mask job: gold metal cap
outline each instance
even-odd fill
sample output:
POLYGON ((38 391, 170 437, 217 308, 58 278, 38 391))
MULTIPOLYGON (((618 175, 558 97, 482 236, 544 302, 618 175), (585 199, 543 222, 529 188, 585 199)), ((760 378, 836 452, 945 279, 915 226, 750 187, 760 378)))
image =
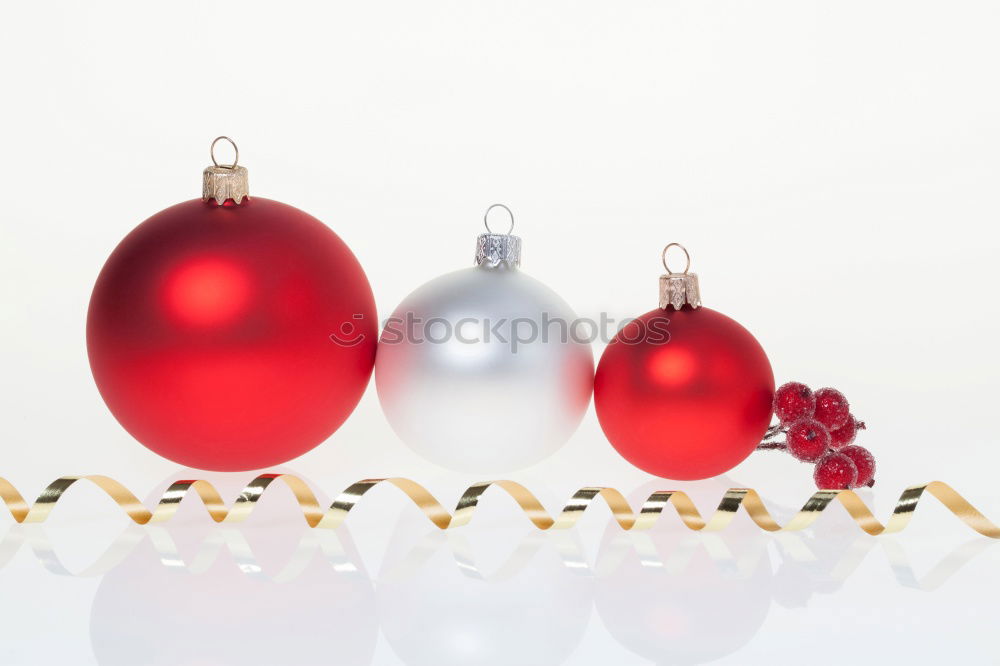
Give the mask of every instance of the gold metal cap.
POLYGON ((213 165, 203 170, 203 184, 202 199, 206 201, 214 200, 220 206, 230 199, 239 204, 248 194, 248 173, 247 169, 238 165, 238 148, 233 140, 224 136, 219 136, 212 142, 210 151, 213 165), (233 164, 219 164, 214 154, 215 145, 222 140, 227 141, 233 146, 234 154, 233 164))
POLYGON ((666 309, 672 307, 679 310, 686 304, 695 309, 701 306, 700 289, 697 275, 689 272, 690 264, 690 256, 687 250, 678 243, 670 243, 664 249, 661 256, 663 265, 668 273, 659 277, 659 308, 666 309), (686 264, 683 272, 675 273, 668 267, 666 257, 668 250, 674 247, 678 248, 685 254, 686 264))

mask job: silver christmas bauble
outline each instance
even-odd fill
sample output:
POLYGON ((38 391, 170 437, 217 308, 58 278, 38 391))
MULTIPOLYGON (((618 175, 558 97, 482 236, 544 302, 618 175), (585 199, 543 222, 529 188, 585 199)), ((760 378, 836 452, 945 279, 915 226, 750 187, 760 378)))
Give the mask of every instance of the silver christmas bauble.
POLYGON ((554 291, 519 270, 520 239, 509 234, 488 234, 478 237, 477 266, 443 275, 418 288, 403 300, 385 326, 379 344, 375 368, 377 391, 386 417, 399 437, 427 460, 458 471, 483 474, 504 473, 534 464, 555 452, 573 433, 587 408, 593 387, 593 355, 588 341, 573 334, 577 315, 554 291))

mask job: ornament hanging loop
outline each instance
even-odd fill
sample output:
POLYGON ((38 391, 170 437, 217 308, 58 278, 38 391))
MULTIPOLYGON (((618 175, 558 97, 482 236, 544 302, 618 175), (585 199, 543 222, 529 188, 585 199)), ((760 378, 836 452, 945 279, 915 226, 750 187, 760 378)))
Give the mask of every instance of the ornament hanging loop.
POLYGON ((234 169, 238 166, 239 153, 237 145, 232 139, 226 136, 220 136, 214 139, 210 147, 210 154, 214 167, 221 168, 234 169), (234 151, 234 156, 232 164, 219 164, 215 156, 215 148, 219 141, 226 141, 231 145, 234 151))
POLYGON ((210 154, 213 165, 203 169, 203 182, 202 199, 207 202, 212 201, 221 206, 230 200, 237 204, 241 203, 244 198, 248 198, 248 173, 245 167, 238 166, 239 152, 235 141, 226 136, 219 136, 212 141, 210 148, 210 154), (232 164, 219 164, 215 155, 215 148, 219 141, 227 141, 235 151, 232 164))
POLYGON ((510 220, 509 227, 505 235, 511 236, 514 226, 514 214, 508 206, 500 203, 496 203, 489 206, 486 210, 483 217, 484 225, 490 235, 495 235, 493 231, 490 227, 488 219, 491 211, 496 208, 500 208, 507 212, 510 220))
POLYGON ((689 272, 691 262, 690 255, 685 247, 679 243, 671 242, 661 252, 661 260, 667 273, 659 278, 659 307, 665 310, 671 308, 678 310, 686 305, 695 310, 701 306, 700 289, 697 274, 689 272), (678 248, 684 253, 686 261, 684 270, 678 274, 669 268, 667 261, 667 252, 674 247, 678 248))
POLYGON ((486 210, 483 218, 487 233, 478 235, 475 257, 475 265, 485 268, 494 269, 510 269, 517 268, 521 261, 521 239, 517 236, 512 235, 514 224, 514 216, 510 208, 503 204, 496 203, 489 206, 486 210), (491 211, 496 208, 500 208, 507 212, 510 219, 510 225, 506 233, 502 234, 494 233, 489 224, 489 218, 491 211))
POLYGON ((691 261, 690 254, 684 246, 676 242, 672 242, 665 246, 661 254, 661 260, 664 267, 668 274, 677 274, 670 269, 667 263, 667 254, 670 249, 675 247, 680 249, 684 254, 686 261, 685 267, 681 274, 688 274, 690 269, 691 261))

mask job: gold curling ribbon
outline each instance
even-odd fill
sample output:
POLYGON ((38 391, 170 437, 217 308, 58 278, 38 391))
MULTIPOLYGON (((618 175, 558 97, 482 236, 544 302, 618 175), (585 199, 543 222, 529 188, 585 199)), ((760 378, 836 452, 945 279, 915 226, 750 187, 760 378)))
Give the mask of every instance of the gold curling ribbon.
POLYGON ((390 484, 403 492, 435 526, 443 530, 463 526, 471 521, 480 498, 489 487, 496 486, 512 497, 533 524, 540 530, 559 530, 573 527, 589 506, 599 497, 607 504, 619 526, 628 532, 651 529, 668 505, 672 506, 685 526, 694 531, 719 531, 727 527, 742 506, 756 525, 767 532, 798 531, 810 527, 830 504, 838 500, 861 529, 871 535, 898 533, 908 525, 919 501, 925 492, 933 496, 969 528, 986 537, 1000 538, 1000 529, 946 483, 938 481, 909 487, 903 491, 888 521, 884 525, 875 517, 860 497, 852 490, 820 490, 814 493, 797 514, 783 526, 774 519, 755 490, 736 487, 727 491, 715 512, 705 521, 687 494, 681 491, 658 491, 651 494, 636 514, 620 491, 607 487, 588 487, 578 490, 554 519, 524 485, 508 480, 475 483, 463 493, 454 512, 450 513, 427 489, 412 480, 398 477, 362 480, 346 488, 324 512, 314 493, 302 479, 290 474, 262 474, 248 484, 231 507, 227 508, 216 488, 206 480, 182 480, 171 483, 152 512, 127 488, 110 477, 98 475, 60 477, 48 486, 31 506, 10 482, 0 476, 0 495, 17 523, 42 523, 66 491, 79 480, 86 480, 101 488, 136 524, 168 522, 191 489, 198 495, 210 516, 216 523, 239 523, 247 519, 270 484, 280 480, 293 492, 309 527, 334 529, 339 526, 366 493, 379 484, 390 484))

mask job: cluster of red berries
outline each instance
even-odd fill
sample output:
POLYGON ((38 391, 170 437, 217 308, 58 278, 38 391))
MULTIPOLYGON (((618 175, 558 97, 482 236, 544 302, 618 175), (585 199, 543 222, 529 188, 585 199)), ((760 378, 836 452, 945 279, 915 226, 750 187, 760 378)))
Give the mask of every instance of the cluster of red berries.
POLYGON ((853 444, 859 430, 866 427, 851 414, 848 401, 842 393, 832 388, 823 388, 814 392, 803 383, 790 382, 781 386, 775 393, 774 411, 781 425, 771 427, 760 449, 784 449, 803 462, 815 463, 814 480, 819 489, 841 489, 874 485, 875 459, 867 449, 853 444), (785 442, 781 443, 771 439, 785 433, 785 442))

